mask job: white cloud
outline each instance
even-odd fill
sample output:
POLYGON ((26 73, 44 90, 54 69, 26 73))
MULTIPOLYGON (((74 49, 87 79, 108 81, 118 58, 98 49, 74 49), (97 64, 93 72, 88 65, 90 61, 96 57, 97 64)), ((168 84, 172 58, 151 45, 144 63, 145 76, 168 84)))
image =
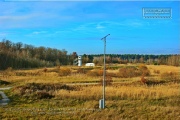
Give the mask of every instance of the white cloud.
POLYGON ((31 34, 39 35, 37 34, 44 34, 48 32, 46 31, 36 31, 31 34))
POLYGON ((100 24, 97 24, 96 28, 99 29, 104 29, 105 27, 100 24))
POLYGON ((7 35, 7 33, 0 33, 0 37, 6 37, 7 35))
POLYGON ((1 22, 5 21, 12 20, 10 21, 19 20, 25 20, 35 17, 39 16, 34 14, 30 14, 28 15, 24 15, 18 16, 12 15, 14 16, 0 16, 0 21, 3 21, 1 22))

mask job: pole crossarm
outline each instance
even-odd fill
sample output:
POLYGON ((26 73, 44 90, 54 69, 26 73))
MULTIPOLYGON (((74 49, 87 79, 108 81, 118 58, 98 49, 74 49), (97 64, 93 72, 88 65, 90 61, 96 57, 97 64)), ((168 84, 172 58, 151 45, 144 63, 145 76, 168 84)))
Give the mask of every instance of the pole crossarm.
POLYGON ((110 35, 109 33, 108 35, 107 35, 102 38, 101 39, 101 40, 106 39, 106 37, 110 35))

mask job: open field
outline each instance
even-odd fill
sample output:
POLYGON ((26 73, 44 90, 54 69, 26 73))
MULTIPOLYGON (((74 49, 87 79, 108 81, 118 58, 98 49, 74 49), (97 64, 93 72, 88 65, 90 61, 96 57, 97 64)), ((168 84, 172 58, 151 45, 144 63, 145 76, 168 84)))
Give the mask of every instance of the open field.
POLYGON ((71 66, 64 66, 60 68, 54 68, 26 70, 13 70, 1 71, 0 79, 1 83, 0 87, 12 86, 12 89, 4 91, 11 101, 7 106, 0 106, 0 113, 1 111, 0 119, 91 119, 103 119, 101 120, 112 119, 116 120, 123 119, 138 119, 142 120, 147 119, 155 120, 159 119, 170 120, 176 120, 180 119, 180 67, 168 66, 140 65, 127 64, 129 65, 107 65, 107 74, 112 81, 106 88, 106 108, 103 110, 99 108, 99 100, 102 99, 102 85, 99 83, 102 78, 102 68, 101 66, 93 68, 83 67, 82 68, 71 66), (146 73, 145 78, 147 82, 142 82, 140 77, 146 73), (84 85, 77 85, 73 83, 84 83, 84 85), (87 83, 92 83, 91 85, 87 83))

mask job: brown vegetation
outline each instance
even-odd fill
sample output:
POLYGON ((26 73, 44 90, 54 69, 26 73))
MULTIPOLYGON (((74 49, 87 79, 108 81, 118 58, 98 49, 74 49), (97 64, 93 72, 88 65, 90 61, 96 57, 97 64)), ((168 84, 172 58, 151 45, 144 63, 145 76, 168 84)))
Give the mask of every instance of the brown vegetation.
POLYGON ((63 67, 65 68, 60 68, 59 75, 60 76, 67 76, 71 74, 71 70, 72 69, 68 68, 63 67))
POLYGON ((88 71, 87 74, 87 75, 92 76, 103 76, 103 70, 99 70, 95 69, 95 70, 88 71))
POLYGON ((155 75, 156 74, 160 74, 160 70, 154 70, 155 75))
POLYGON ((13 89, 14 94, 19 95, 17 96, 21 96, 32 99, 36 99, 51 98, 55 96, 53 95, 55 91, 62 89, 67 90, 77 90, 77 88, 76 87, 68 86, 64 84, 44 84, 40 83, 42 84, 38 83, 28 83, 28 84, 20 86, 18 86, 14 88, 13 89))
POLYGON ((146 84, 147 81, 144 77, 143 75, 141 78, 141 82, 144 84, 146 84))
POLYGON ((25 72, 26 76, 17 76, 14 73, 11 79, 5 81, 11 82, 12 81, 17 84, 10 84, 16 86, 9 91, 5 91, 8 96, 11 100, 9 104, 5 107, 0 108, 2 119, 47 119, 60 119, 58 118, 67 119, 103 119, 101 120, 110 119, 175 119, 179 117, 179 103, 178 99, 179 95, 179 85, 180 81, 179 72, 179 67, 167 66, 138 65, 127 65, 120 65, 115 69, 111 68, 106 71, 106 108, 103 110, 99 109, 99 100, 102 99, 102 81, 103 71, 101 66, 90 69, 86 68, 72 67, 68 66, 60 69, 56 68, 47 68, 46 77, 43 73, 43 69, 31 70, 22 70, 14 71, 12 72, 24 74, 25 72), (66 74, 59 76, 59 73, 67 73, 63 68, 66 68, 72 72, 68 75, 66 74), (153 74, 155 70, 160 70, 160 74, 153 74), (39 70, 40 75, 33 76, 31 73, 37 73, 39 70), (38 110, 32 113, 32 109, 38 110), (19 111, 11 110, 18 108, 19 111), (81 81, 83 84, 77 85, 81 81), (95 83, 93 84, 85 84, 83 83, 95 83), (26 111, 27 108, 30 111, 26 111))
POLYGON ((165 72, 160 75, 161 79, 168 81, 178 82, 180 79, 180 78, 177 72, 173 72, 169 71, 170 72, 165 72))

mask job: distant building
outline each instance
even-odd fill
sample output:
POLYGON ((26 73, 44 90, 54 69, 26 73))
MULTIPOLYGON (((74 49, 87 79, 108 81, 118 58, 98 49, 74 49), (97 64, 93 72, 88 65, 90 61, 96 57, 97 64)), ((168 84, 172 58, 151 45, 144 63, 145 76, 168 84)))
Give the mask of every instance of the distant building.
POLYGON ((82 65, 82 56, 78 56, 78 58, 77 58, 73 61, 73 65, 83 66, 82 65))
POLYGON ((95 64, 93 63, 86 63, 85 66, 95 66, 95 64))
POLYGON ((78 66, 82 66, 82 56, 78 56, 78 66))

